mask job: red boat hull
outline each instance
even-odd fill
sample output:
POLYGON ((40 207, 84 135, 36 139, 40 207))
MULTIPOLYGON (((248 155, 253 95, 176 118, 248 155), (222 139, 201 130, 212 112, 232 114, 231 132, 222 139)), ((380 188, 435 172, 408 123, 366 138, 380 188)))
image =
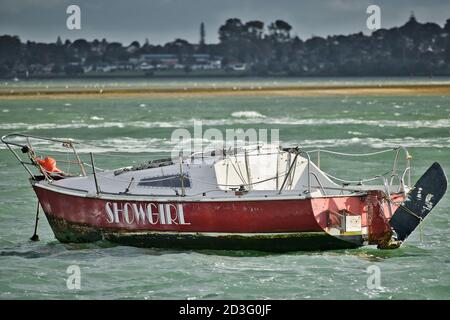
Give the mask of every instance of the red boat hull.
MULTIPOLYGON (((34 185, 35 192, 57 239, 63 242, 90 242, 104 239, 133 246, 211 249, 246 249, 270 251, 317 250, 357 247, 369 243, 377 244, 390 233, 388 208, 381 191, 370 192, 366 195, 312 198, 248 200, 243 199, 216 201, 163 201, 151 200, 147 201, 127 200, 102 197, 91 197, 68 194, 34 185), (362 229, 367 230, 366 234, 346 232, 330 236, 330 228, 342 224, 338 216, 343 214, 348 215, 360 216, 362 229)), ((392 205, 392 213, 397 208, 392 205)))

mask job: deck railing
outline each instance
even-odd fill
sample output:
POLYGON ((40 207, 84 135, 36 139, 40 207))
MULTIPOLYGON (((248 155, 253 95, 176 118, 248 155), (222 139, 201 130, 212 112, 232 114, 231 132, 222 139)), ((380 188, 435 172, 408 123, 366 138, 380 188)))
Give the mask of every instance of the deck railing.
POLYGON ((36 167, 37 166, 46 179, 52 180, 49 174, 45 169, 40 166, 38 166, 36 161, 37 157, 33 146, 30 140, 39 140, 60 143, 62 147, 67 148, 72 154, 75 160, 71 161, 57 160, 69 164, 73 163, 79 166, 81 175, 85 176, 87 175, 83 161, 81 161, 80 157, 74 145, 78 143, 68 139, 65 140, 24 134, 17 133, 13 133, 1 137, 1 141, 5 144, 10 151, 21 164, 33 179, 36 179, 36 176, 33 172, 30 166, 36 167), (29 161, 25 161, 12 147, 13 146, 19 147, 22 153, 27 155, 29 161), (13 140, 21 137, 26 143, 20 143, 13 140))
MULTIPOLYGON (((388 186, 392 186, 395 178, 399 179, 399 188, 398 193, 406 190, 405 186, 409 188, 412 188, 411 179, 411 161, 412 157, 405 146, 399 146, 397 147, 378 151, 369 153, 363 153, 357 154, 337 152, 335 151, 323 149, 317 149, 306 152, 309 154, 316 154, 317 166, 320 170, 320 161, 322 153, 337 155, 347 157, 369 157, 390 152, 395 152, 394 162, 391 170, 390 170, 385 174, 390 174, 388 186), (399 175, 398 171, 400 154, 402 150, 405 156, 405 167, 399 175), (405 177, 407 177, 407 181, 405 184, 405 177)), ((336 177, 324 172, 330 179, 343 183, 352 184, 356 183, 360 184, 366 182, 374 181, 385 176, 383 175, 378 175, 367 179, 353 180, 343 179, 336 177)), ((307 174, 310 174, 309 170, 307 174)))
MULTIPOLYGON (((311 155, 315 154, 317 158, 316 166, 320 169, 322 154, 328 154, 347 157, 369 157, 389 152, 395 152, 394 162, 391 170, 382 175, 378 175, 367 179, 354 180, 342 179, 322 171, 327 177, 334 181, 343 185, 342 190, 349 190, 343 187, 352 184, 361 184, 383 178, 390 174, 389 179, 383 180, 383 184, 389 189, 397 178, 399 182, 399 192, 406 190, 405 186, 411 189, 411 156, 408 151, 403 145, 398 147, 369 153, 352 154, 323 149, 317 149, 309 151, 302 150, 298 147, 284 148, 279 148, 276 152, 284 151, 295 154, 295 158, 290 164, 289 170, 285 175, 284 181, 278 191, 281 194, 288 180, 293 178, 291 176, 295 169, 296 162, 299 155, 305 158, 307 162, 306 188, 305 193, 311 196, 311 175, 317 182, 318 186, 325 195, 325 188, 316 174, 311 171, 311 155), (399 173, 399 164, 401 151, 405 156, 405 167, 403 171, 399 173)), ((52 180, 52 176, 36 163, 37 156, 30 140, 38 140, 59 143, 73 155, 75 161, 69 161, 59 160, 57 161, 76 164, 80 167, 80 175, 87 176, 85 165, 93 168, 93 173, 95 173, 95 163, 91 152, 91 164, 82 161, 75 147, 77 143, 68 139, 58 139, 18 133, 13 133, 1 137, 1 141, 4 143, 33 179, 37 179, 31 167, 38 168, 41 174, 48 180, 52 180), (27 154, 28 159, 26 162, 16 151, 12 146, 19 147, 23 154, 27 154), (25 142, 17 142, 21 137, 25 142)), ((276 151, 264 151, 261 145, 256 145, 243 148, 230 150, 220 149, 210 151, 194 153, 184 156, 181 152, 179 157, 180 165, 180 177, 184 176, 182 165, 184 159, 202 159, 220 156, 225 157, 239 154, 242 152, 246 158, 263 154, 272 154, 276 151), (253 154, 249 154, 248 150, 253 150, 252 147, 256 150, 261 150, 261 153, 253 154)), ((97 182, 96 184, 96 191, 100 192, 97 182)), ((278 175, 273 179, 278 179, 278 175)), ((185 194, 184 189, 182 194, 185 194)))

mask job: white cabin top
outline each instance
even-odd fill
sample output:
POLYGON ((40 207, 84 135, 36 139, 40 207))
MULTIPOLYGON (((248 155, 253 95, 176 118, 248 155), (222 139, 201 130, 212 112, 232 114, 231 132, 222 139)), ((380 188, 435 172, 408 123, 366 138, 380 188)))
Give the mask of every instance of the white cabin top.
MULTIPOLYGON (((212 196, 228 196, 258 194, 262 192, 270 194, 290 193, 305 194, 311 185, 311 194, 323 194, 326 188, 340 187, 329 179, 311 160, 308 167, 308 159, 292 150, 286 150, 274 145, 246 146, 234 152, 225 153, 217 150, 199 155, 192 155, 179 159, 164 159, 152 161, 136 167, 129 167, 97 173, 98 185, 102 193, 138 195, 146 196, 157 195, 212 196)), ((62 187, 86 191, 91 194, 96 192, 94 177, 90 175, 81 177, 73 177, 54 181, 53 184, 62 187)))

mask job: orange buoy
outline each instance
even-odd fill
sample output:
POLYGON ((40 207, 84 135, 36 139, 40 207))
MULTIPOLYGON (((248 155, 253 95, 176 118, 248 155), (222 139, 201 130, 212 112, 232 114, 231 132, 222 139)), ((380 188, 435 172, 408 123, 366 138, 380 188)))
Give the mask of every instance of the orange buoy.
POLYGON ((54 158, 48 157, 44 157, 46 158, 42 160, 38 158, 36 159, 39 165, 47 171, 47 172, 56 173, 63 172, 57 168, 56 165, 56 161, 54 158))

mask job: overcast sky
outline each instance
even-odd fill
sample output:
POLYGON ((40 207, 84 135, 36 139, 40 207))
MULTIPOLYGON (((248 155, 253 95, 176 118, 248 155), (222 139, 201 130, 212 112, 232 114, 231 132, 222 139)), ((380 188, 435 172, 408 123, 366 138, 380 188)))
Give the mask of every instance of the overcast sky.
POLYGON ((267 24, 277 19, 284 19, 293 26, 293 33, 304 39, 315 35, 324 36, 336 34, 347 34, 361 31, 368 33, 366 26, 366 9, 369 4, 378 4, 381 8, 381 25, 386 28, 403 24, 414 10, 417 19, 422 22, 432 21, 444 26, 446 19, 450 18, 450 0, 378 0, 374 1, 360 0, 188 0, 131 0, 123 1, 101 0, 0 0, 0 34, 12 34, 20 36, 22 40, 31 40, 49 42, 54 42, 59 34, 64 39, 85 38, 91 40, 95 38, 118 41, 128 44, 133 40, 144 41, 147 37, 151 43, 164 43, 179 38, 187 39, 191 42, 199 42, 199 24, 204 21, 206 28, 206 39, 208 43, 217 42, 217 29, 227 18, 236 17, 246 21, 256 19, 263 21, 267 24), (78 4, 81 9, 81 30, 67 30, 66 25, 66 7, 71 4, 78 4))

